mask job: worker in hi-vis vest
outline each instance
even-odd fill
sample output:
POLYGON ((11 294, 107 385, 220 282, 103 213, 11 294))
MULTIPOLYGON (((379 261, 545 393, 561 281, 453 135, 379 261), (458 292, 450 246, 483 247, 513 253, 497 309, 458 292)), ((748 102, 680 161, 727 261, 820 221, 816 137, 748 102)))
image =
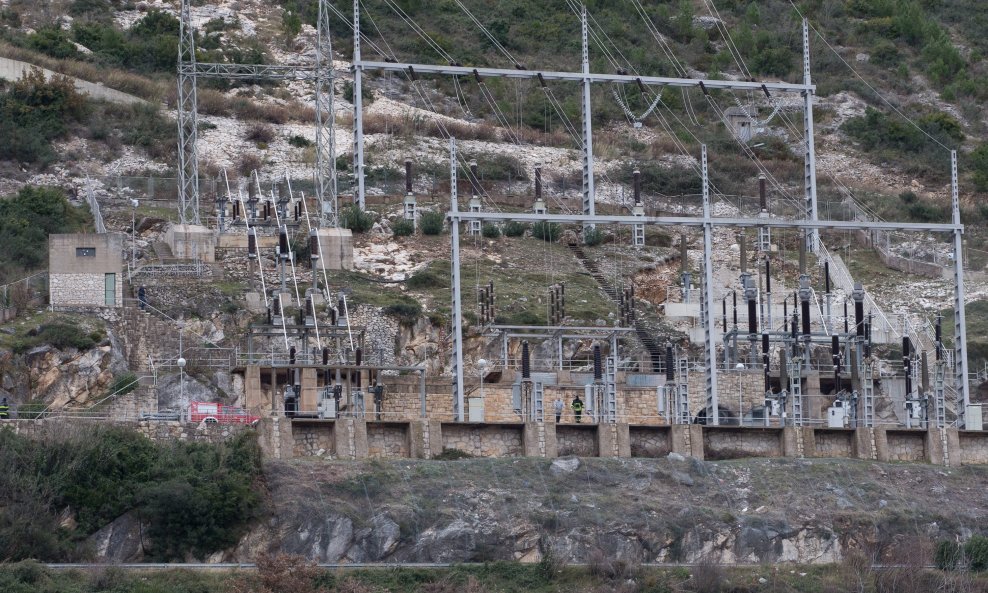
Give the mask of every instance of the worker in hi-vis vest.
POLYGON ((584 404, 578 394, 573 401, 571 405, 573 410, 576 424, 581 422, 582 415, 584 408, 584 404))

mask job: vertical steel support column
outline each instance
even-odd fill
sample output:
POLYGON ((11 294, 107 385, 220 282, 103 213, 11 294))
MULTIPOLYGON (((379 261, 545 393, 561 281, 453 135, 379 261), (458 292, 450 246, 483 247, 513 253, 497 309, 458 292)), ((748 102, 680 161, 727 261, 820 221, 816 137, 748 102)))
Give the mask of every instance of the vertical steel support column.
MULTIPOLYGON (((963 230, 954 230, 954 355, 955 389, 960 398, 965 416, 965 426, 967 407, 970 403, 970 387, 969 383, 966 336, 966 317, 964 297, 964 275, 962 250, 963 236, 963 230)), ((955 149, 951 154, 951 179, 952 223, 956 225, 961 225, 959 202, 957 155, 955 149)))
MULTIPOLYGON (((589 53, 587 12, 584 4, 581 15, 582 33, 582 67, 584 78, 582 85, 583 153, 583 214, 591 216, 595 215, 594 161, 593 150, 591 100, 591 87, 589 53)), ((586 226, 593 227, 592 223, 586 226)))
POLYGON ((354 109, 353 124, 354 142, 353 163, 354 185, 354 202, 362 212, 365 208, 364 163, 364 144, 362 118, 362 67, 357 65, 361 60, 360 37, 360 0, 354 0, 353 4, 354 34, 353 59, 354 66, 353 71, 353 95, 354 109))
POLYGON ((463 347, 462 306, 461 293, 459 231, 458 203, 457 190, 457 167, 456 144, 454 138, 450 138, 450 177, 451 181, 450 212, 450 225, 452 249, 451 281, 452 287, 452 326, 454 346, 453 375, 454 412, 456 421, 464 422, 463 347))
POLYGON ((197 145, 197 85, 195 71, 196 63, 195 54, 194 31, 190 14, 190 0, 182 0, 180 19, 180 40, 178 50, 178 97, 177 114, 179 141, 178 168, 179 218, 181 224, 200 225, 199 212, 198 160, 197 145))
MULTIPOLYGON (((804 159, 806 214, 806 218, 812 221, 818 220, 818 213, 815 158, 813 112, 813 93, 808 90, 803 92, 804 104, 804 132, 805 150, 804 159)), ((803 19, 802 27, 803 31, 803 64, 804 84, 811 85, 809 30, 808 20, 803 19)), ((819 235, 818 229, 810 229, 806 235, 806 242, 807 252, 816 252, 819 235)))
POLYGON ((714 342, 715 330, 712 263, 712 239, 713 225, 710 219, 711 215, 707 155, 706 145, 701 145, 701 151, 703 214, 705 220, 703 228, 703 242, 704 246, 703 261, 703 275, 701 309, 701 323, 703 324, 705 341, 704 357, 705 375, 706 402, 711 415, 707 419, 708 424, 719 425, 715 344, 714 342))
POLYGON ((337 205, 337 176, 336 172, 334 127, 335 122, 334 105, 334 80, 331 42, 329 0, 319 0, 317 30, 315 92, 316 124, 316 152, 315 193, 321 205, 322 224, 329 226, 338 226, 337 205))

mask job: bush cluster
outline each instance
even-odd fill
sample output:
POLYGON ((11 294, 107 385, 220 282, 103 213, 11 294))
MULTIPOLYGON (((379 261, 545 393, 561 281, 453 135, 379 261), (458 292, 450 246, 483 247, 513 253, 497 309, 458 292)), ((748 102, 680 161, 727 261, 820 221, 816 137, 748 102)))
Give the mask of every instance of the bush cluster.
POLYGON ((415 227, 413 221, 402 218, 400 218, 393 221, 391 226, 394 237, 402 237, 414 235, 415 227))
POLYGON ((361 210, 355 203, 340 210, 340 225, 344 228, 350 229, 354 233, 363 233, 371 229, 374 223, 374 215, 369 212, 361 210))
POLYGON ((24 186, 15 196, 0 200, 0 256, 0 280, 7 280, 44 265, 47 260, 47 239, 49 234, 80 231, 89 219, 88 212, 71 206, 59 189, 47 187, 24 186))
POLYGON ((503 229, 503 234, 507 237, 522 237, 528 228, 528 225, 524 223, 516 221, 510 221, 505 223, 503 229))
POLYGON ((419 302, 411 298, 407 298, 397 303, 390 305, 384 309, 384 314, 397 317, 402 324, 411 325, 415 323, 422 312, 422 307, 419 302))
POLYGON ((539 221, 532 225, 532 236, 547 242, 554 242, 558 241, 561 231, 560 224, 543 221, 539 221))
POLYGON ((79 558, 84 552, 74 544, 130 510, 139 512, 147 527, 150 556, 162 560, 200 557, 235 544, 259 509, 261 498, 255 484, 260 474, 260 451, 253 433, 244 433, 224 444, 174 442, 168 445, 156 444, 136 432, 120 428, 94 428, 74 432, 71 436, 38 441, 14 434, 11 430, 0 430, 0 490, 6 493, 6 503, 0 507, 0 557, 13 560, 32 558, 47 561, 65 561, 79 558), (59 517, 65 508, 74 510, 77 526, 69 527, 59 517))
POLYGON ((495 224, 484 224, 482 227, 482 235, 486 238, 492 239, 496 239, 501 236, 501 232, 500 227, 495 224))
POLYGON ((434 236, 442 233, 444 227, 445 217, 442 212, 436 211, 426 211, 421 214, 419 224, 421 231, 424 235, 430 235, 434 236))
POLYGON ((0 145, 0 159, 32 163, 48 164, 55 160, 55 154, 51 147, 51 142, 65 135, 70 123, 82 121, 86 114, 86 101, 75 90, 72 81, 65 77, 55 76, 49 81, 40 69, 32 69, 0 94, 0 135, 5 139, 0 145))

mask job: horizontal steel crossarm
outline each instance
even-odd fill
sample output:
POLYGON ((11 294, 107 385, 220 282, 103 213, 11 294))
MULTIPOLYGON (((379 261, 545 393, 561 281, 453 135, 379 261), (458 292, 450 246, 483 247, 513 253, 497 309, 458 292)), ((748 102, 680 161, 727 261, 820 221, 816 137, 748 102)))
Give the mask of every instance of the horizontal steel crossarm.
POLYGON ((182 62, 179 68, 180 74, 194 75, 199 78, 242 79, 297 80, 311 80, 316 78, 316 69, 313 65, 305 64, 292 64, 284 65, 205 63, 198 62, 194 63, 182 62))
POLYGON ((447 213, 447 219, 458 221, 480 220, 489 222, 512 221, 532 223, 537 222, 545 222, 567 224, 614 224, 631 225, 640 224, 701 227, 708 222, 716 227, 756 227, 846 230, 882 230, 912 232, 946 232, 963 231, 963 226, 947 223, 906 223, 879 221, 867 221, 799 220, 717 217, 707 219, 702 217, 649 217, 609 215, 553 214, 476 212, 447 213))
POLYGON ((470 76, 476 74, 482 77, 502 77, 536 79, 540 77, 544 80, 582 82, 588 78, 593 83, 634 83, 641 82, 646 85, 682 87, 703 87, 709 89, 724 89, 754 91, 763 91, 763 86, 770 91, 801 93, 807 91, 815 91, 815 85, 774 82, 758 82, 696 79, 593 73, 586 75, 581 72, 560 72, 489 68, 477 68, 454 66, 366 61, 359 61, 354 64, 364 70, 377 69, 392 71, 406 71, 410 69, 417 74, 461 75, 470 76))
POLYGON ((553 334, 525 333, 510 333, 506 334, 506 337, 511 338, 539 338, 548 340, 549 339, 602 339, 610 337, 610 332, 600 332, 602 333, 590 334, 564 334, 558 335, 554 333, 553 334))
POLYGON ((604 334, 608 334, 614 332, 623 332, 628 333, 636 331, 632 328, 605 327, 589 326, 550 326, 528 325, 499 325, 495 324, 490 327, 495 330, 544 332, 555 331, 559 329, 569 332, 584 332, 604 334))

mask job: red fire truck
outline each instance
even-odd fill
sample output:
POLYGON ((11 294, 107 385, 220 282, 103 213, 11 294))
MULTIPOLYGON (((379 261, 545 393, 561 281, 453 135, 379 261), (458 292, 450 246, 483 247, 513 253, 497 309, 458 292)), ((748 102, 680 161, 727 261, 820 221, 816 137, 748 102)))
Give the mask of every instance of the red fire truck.
POLYGON ((190 422, 197 423, 201 422, 227 424, 247 424, 253 426, 259 421, 260 417, 252 415, 242 408, 217 403, 193 401, 189 403, 188 416, 190 422))

